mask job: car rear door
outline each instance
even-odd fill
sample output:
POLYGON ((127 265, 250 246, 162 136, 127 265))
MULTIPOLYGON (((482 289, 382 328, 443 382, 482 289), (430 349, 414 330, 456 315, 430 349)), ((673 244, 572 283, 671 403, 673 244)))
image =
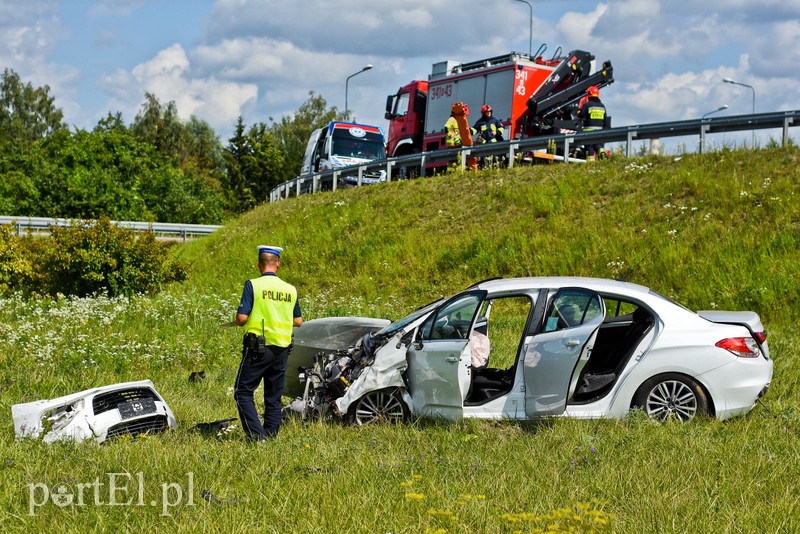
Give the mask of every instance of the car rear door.
POLYGON ((561 288, 548 303, 542 325, 534 325, 537 329, 524 347, 523 375, 525 387, 526 417, 533 418, 563 413, 571 391, 574 387, 583 367, 590 356, 599 328, 605 316, 604 300, 595 292, 582 288, 561 288))
POLYGON ((477 312, 486 295, 486 291, 469 291, 458 295, 442 304, 420 328, 414 343, 410 345, 407 351, 409 390, 417 415, 453 420, 460 420, 463 416, 463 402, 469 390, 471 379, 471 353, 468 344, 473 323, 477 312))

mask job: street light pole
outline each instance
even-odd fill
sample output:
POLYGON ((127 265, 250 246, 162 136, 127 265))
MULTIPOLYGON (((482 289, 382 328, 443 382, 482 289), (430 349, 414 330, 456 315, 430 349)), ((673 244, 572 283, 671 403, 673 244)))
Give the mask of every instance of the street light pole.
POLYGON ((368 64, 357 72, 351 75, 346 78, 345 104, 345 120, 349 120, 348 103, 348 92, 349 80, 353 77, 357 75, 373 68, 373 64, 368 64))
MULTIPOLYGON (((755 115, 755 109, 756 95, 755 88, 751 85, 745 84, 734 80, 727 77, 722 80, 723 82, 742 86, 750 88, 752 92, 752 114, 755 115)), ((755 148, 755 133, 753 130, 753 148, 755 148)))
POLYGON ((524 3, 528 5, 530 11, 529 32, 529 58, 532 53, 532 33, 533 15, 533 11, 532 4, 527 0, 514 0, 516 1, 524 3))
POLYGON ((725 104, 714 110, 706 113, 702 115, 702 119, 703 119, 710 115, 726 109, 728 109, 729 105, 725 104))

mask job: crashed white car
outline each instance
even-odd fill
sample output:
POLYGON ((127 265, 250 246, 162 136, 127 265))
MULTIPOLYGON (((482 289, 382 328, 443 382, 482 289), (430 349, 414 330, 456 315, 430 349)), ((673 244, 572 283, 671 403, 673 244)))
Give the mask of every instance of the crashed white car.
POLYGON ((78 442, 88 439, 94 439, 99 443, 124 435, 139 435, 162 431, 176 427, 176 420, 170 408, 158 393, 150 379, 99 387, 48 400, 40 400, 11 406, 15 430, 17 438, 41 438, 45 442, 50 443, 61 440, 73 440, 78 442))
MULTIPOLYGON (((307 418, 334 415, 362 424, 378 420, 401 421, 413 416, 458 420, 465 417, 523 420, 562 415, 582 418, 623 417, 633 408, 642 408, 652 419, 688 421, 701 414, 723 419, 749 412, 768 388, 774 370, 760 317, 752 311, 707 311, 693 312, 641 285, 602 279, 571 277, 538 277, 483 281, 452 297, 434 302, 374 333, 367 333, 350 348, 316 353, 314 365, 301 371, 304 393, 286 409, 307 418)), ((306 324, 295 333, 302 343, 313 347, 324 343, 324 339, 307 339, 311 334, 325 332, 323 318, 320 327, 303 334, 306 324)), ((331 323, 342 324, 346 320, 336 317, 331 323)))

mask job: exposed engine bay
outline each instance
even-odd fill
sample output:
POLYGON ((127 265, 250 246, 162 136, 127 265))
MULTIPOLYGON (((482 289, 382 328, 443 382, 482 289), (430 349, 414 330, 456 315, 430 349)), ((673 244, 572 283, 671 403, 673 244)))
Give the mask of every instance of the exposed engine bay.
POLYGON ((314 355, 313 366, 303 370, 300 380, 305 380, 305 390, 302 398, 298 398, 287 408, 290 413, 300 415, 304 420, 331 417, 340 418, 348 415, 339 412, 336 406, 336 400, 341 398, 352 384, 361 376, 365 369, 374 363, 376 351, 393 336, 375 332, 366 334, 350 348, 328 352, 319 352, 314 355))

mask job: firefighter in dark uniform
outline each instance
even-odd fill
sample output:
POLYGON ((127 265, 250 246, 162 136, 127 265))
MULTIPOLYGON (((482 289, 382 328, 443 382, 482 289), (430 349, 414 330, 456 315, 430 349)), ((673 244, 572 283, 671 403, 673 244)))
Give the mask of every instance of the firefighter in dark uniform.
POLYGON ((487 104, 481 108, 482 115, 476 122, 473 127, 473 135, 477 135, 477 143, 493 143, 503 140, 504 128, 501 121, 493 116, 493 110, 491 106, 487 104))
POLYGON ((292 342, 293 327, 300 327, 303 321, 296 288, 280 279, 276 273, 279 267, 282 248, 271 246, 258 246, 258 265, 261 277, 246 281, 234 323, 245 327, 243 342, 242 359, 234 386, 234 397, 243 429, 250 440, 263 442, 269 437, 275 437, 278 433, 282 415, 281 397, 283 392, 288 356, 292 342), (264 421, 262 425, 255 407, 254 393, 263 379, 264 383, 264 421))
MULTIPOLYGON (((599 88, 596 86, 590 86, 586 91, 588 99, 581 102, 577 116, 583 125, 582 131, 586 132, 600 130, 604 128, 607 122, 606 109, 599 97, 599 88)), ((584 147, 587 161, 595 160, 596 156, 602 149, 602 144, 589 144, 584 147)))
MULTIPOLYGON (((501 121, 493 116, 493 110, 490 105, 486 104, 481 107, 481 116, 474 124, 472 130, 473 135, 477 144, 491 143, 495 143, 503 140, 504 129, 501 121)), ((481 168, 485 167, 488 163, 494 161, 496 156, 481 157, 479 163, 481 168)), ((497 161, 501 161, 504 159, 500 156, 497 161)))

